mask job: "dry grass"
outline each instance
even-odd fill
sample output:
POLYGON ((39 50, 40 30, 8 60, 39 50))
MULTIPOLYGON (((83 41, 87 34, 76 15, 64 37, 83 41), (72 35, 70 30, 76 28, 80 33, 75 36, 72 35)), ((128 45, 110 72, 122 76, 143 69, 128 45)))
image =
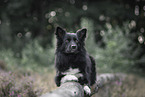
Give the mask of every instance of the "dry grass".
MULTIPOLYGON (((94 97, 145 97, 145 93, 144 95, 145 89, 145 79, 142 77, 136 76, 138 75, 128 74, 125 80, 116 81, 111 83, 111 84, 106 86, 97 93, 94 97)), ((54 81, 55 74, 55 70, 52 70, 54 71, 48 73, 42 74, 37 74, 31 75, 35 78, 35 82, 34 83, 36 88, 41 87, 39 88, 43 89, 42 93, 44 94, 45 93, 53 90, 57 88, 54 81)))
MULTIPOLYGON (((125 96, 123 97, 145 97, 145 93, 144 95, 145 89, 145 79, 138 76, 132 75, 128 75, 128 78, 123 82, 122 86, 118 87, 120 90, 121 91, 122 89, 123 93, 121 93, 125 96)), ((118 90, 116 89, 114 88, 114 90, 118 90)), ((114 95, 113 97, 115 97, 114 95)))
MULTIPOLYGON (((113 82, 109 85, 108 85, 99 91, 99 93, 98 93, 93 97, 145 97, 145 93, 144 95, 145 89, 145 79, 136 75, 128 74, 130 75, 127 75, 126 79, 121 81, 117 81, 113 82)), ((42 88, 42 94, 46 93, 47 92, 51 91, 57 88, 54 81, 55 74, 55 70, 52 70, 54 71, 48 73, 42 74, 40 74, 36 73, 31 75, 34 79, 34 84, 36 89, 40 88, 41 90, 42 88)))
POLYGON ((41 88, 43 93, 47 93, 46 92, 54 90, 56 87, 54 79, 55 75, 55 71, 54 70, 50 73, 49 73, 40 74, 36 73, 31 76, 35 79, 34 83, 36 90, 38 87, 41 88))
MULTIPOLYGON (((145 97, 145 93, 144 95, 145 89, 145 79, 142 77, 136 76, 138 75, 128 74, 125 80, 117 81, 113 82, 101 89, 100 89, 98 93, 93 96, 96 97, 145 97)), ((34 72, 27 75, 25 75, 21 73, 16 72, 14 73, 16 78, 14 79, 18 82, 23 81, 23 76, 28 77, 29 77, 30 80, 33 80, 34 90, 34 91, 37 90, 41 90, 41 93, 39 94, 43 94, 45 93, 53 90, 57 88, 55 84, 54 78, 55 76, 55 71, 53 68, 53 70, 42 73, 38 73, 34 72)))
POLYGON ((130 75, 132 74, 128 75, 127 75, 126 79, 122 81, 117 81, 113 82, 109 85, 106 86, 97 93, 94 97, 145 97, 145 93, 144 95, 145 89, 145 79, 136 75, 130 75))

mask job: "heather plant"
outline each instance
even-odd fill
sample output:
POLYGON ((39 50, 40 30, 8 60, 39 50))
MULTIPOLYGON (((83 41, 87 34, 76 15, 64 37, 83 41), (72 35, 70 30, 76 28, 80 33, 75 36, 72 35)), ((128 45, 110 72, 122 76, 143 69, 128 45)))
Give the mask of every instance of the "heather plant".
POLYGON ((122 79, 111 82, 108 84, 106 84, 103 88, 99 90, 99 92, 95 94, 95 97, 144 97, 144 93, 145 89, 144 90, 145 84, 144 85, 145 81, 144 78, 136 75, 132 75, 128 74, 126 78, 125 76, 125 79, 122 80, 122 79))
POLYGON ((0 97, 37 97, 39 96, 41 91, 39 90, 35 90, 33 84, 33 80, 27 77, 22 76, 21 78, 17 78, 17 76, 13 73, 9 72, 9 73, 4 72, 0 72, 0 97))

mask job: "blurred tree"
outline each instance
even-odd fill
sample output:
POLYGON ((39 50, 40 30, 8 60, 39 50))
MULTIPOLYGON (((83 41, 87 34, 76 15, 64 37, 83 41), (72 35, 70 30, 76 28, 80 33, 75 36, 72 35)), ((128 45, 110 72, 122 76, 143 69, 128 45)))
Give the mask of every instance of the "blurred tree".
POLYGON ((127 37, 132 40, 129 44, 131 48, 129 52, 134 55, 129 57, 139 61, 136 61, 136 65, 133 66, 138 67, 143 69, 141 70, 145 70, 145 63, 144 59, 145 55, 145 31, 144 33, 145 25, 145 1, 143 0, 87 0, 83 1, 79 0, 26 0, 1 0, 0 3, 0 48, 11 48, 17 53, 21 53, 21 52, 26 44, 28 44, 31 40, 35 39, 39 40, 39 42, 43 47, 47 48, 47 46, 52 46, 52 37, 56 26, 60 25, 61 26, 67 28, 66 30, 71 30, 75 31, 75 30, 80 28, 81 24, 82 18, 87 18, 93 22, 94 29, 93 30, 95 38, 95 42, 102 48, 106 48, 107 46, 104 39, 105 39, 101 34, 103 33, 102 30, 106 30, 105 24, 110 23, 114 28, 116 25, 121 26, 119 27, 123 26, 124 21, 129 21, 130 25, 129 26, 131 30, 129 33, 130 37, 127 37))

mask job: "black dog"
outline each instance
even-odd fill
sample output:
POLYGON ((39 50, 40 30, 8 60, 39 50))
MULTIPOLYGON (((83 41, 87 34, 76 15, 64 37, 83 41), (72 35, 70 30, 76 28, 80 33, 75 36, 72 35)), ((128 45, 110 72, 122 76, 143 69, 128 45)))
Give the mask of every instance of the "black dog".
MULTIPOLYGON (((62 82, 63 83, 67 81, 71 81, 72 80, 77 81, 82 85, 86 85, 89 87, 93 85, 95 83, 96 79, 96 73, 95 62, 93 58, 87 53, 85 48, 84 47, 85 43, 84 43, 86 36, 86 34, 87 30, 85 29, 78 30, 76 33, 66 33, 66 31, 59 27, 57 27, 55 34, 56 34, 57 42, 56 55, 55 62, 57 73, 56 71, 56 76, 55 81, 57 86, 60 86, 62 82)), ((89 88, 84 87, 84 89, 86 88, 86 92, 90 93, 90 90, 87 89, 89 88)))

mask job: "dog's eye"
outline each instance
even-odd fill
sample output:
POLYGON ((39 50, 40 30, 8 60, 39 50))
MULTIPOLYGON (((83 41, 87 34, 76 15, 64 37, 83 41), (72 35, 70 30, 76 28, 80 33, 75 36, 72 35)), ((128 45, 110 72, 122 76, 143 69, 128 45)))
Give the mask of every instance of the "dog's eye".
POLYGON ((78 43, 78 40, 75 40, 76 43, 78 43))
POLYGON ((73 40, 77 43, 78 43, 78 40, 76 39, 73 40))
POLYGON ((64 41, 67 43, 70 41, 68 39, 64 41))

